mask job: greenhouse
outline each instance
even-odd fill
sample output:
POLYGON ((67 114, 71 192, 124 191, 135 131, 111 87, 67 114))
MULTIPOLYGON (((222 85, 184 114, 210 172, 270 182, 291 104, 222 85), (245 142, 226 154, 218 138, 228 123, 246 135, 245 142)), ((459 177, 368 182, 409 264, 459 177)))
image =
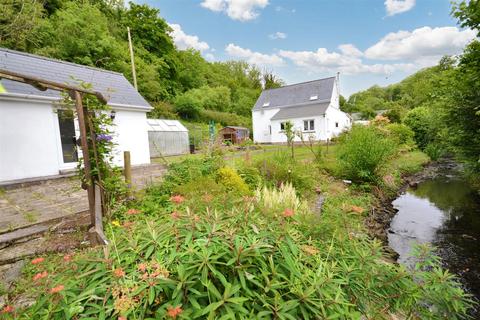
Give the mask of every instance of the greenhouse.
POLYGON ((147 119, 148 132, 150 155, 153 158, 165 156, 184 154, 189 153, 189 139, 188 130, 177 120, 153 119, 147 119))

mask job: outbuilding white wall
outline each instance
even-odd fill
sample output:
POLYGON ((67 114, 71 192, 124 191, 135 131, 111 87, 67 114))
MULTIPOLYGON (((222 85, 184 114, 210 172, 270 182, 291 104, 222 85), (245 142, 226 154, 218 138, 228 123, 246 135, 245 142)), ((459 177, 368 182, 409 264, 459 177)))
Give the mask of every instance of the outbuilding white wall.
POLYGON ((59 173, 60 167, 58 153, 58 147, 59 139, 58 134, 54 129, 59 127, 54 122, 58 121, 56 115, 53 111, 51 102, 38 102, 7 100, 0 100, 0 182, 4 181, 51 175, 55 175, 59 173))
POLYGON ((117 145, 114 151, 114 162, 116 165, 123 166, 123 151, 130 151, 132 165, 149 164, 150 162, 148 135, 146 123, 147 120, 145 111, 136 111, 115 109, 116 113, 114 121, 114 141, 117 145))
MULTIPOLYGON (((55 111, 56 107, 53 102, 46 99, 22 99, 3 96, 0 100, 0 182, 57 175, 64 169, 75 168, 76 163, 64 164, 62 158, 61 143, 59 133, 58 116, 55 111)), ((132 164, 137 165, 150 163, 148 136, 146 121, 146 110, 128 110, 115 108, 116 114, 114 122, 114 141, 117 145, 114 151, 114 164, 123 166, 123 151, 130 151, 132 164)))

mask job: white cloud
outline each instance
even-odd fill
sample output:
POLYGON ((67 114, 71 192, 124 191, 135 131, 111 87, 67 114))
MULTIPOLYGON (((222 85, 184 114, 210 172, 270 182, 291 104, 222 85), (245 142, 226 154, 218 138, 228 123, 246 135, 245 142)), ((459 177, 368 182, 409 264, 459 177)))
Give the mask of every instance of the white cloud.
POLYGON ((416 0, 385 0, 385 6, 387 13, 388 16, 392 16, 398 14, 411 10, 415 5, 416 0))
POLYGON ((365 64, 360 58, 362 52, 352 45, 341 45, 340 48, 341 52, 330 52, 325 48, 320 48, 316 51, 291 51, 281 50, 279 53, 280 56, 285 58, 291 60, 293 64, 306 69, 309 71, 320 72, 328 72, 333 73, 339 71, 345 74, 374 73, 375 74, 390 74, 398 70, 410 70, 414 68, 414 65, 409 63, 383 64, 365 64))
POLYGON ((287 34, 286 34, 282 32, 275 32, 274 34, 270 34, 269 37, 269 38, 274 40, 277 39, 283 39, 287 38, 287 34))
POLYGON ((176 24, 168 24, 172 29, 170 34, 172 37, 177 48, 183 50, 190 48, 197 50, 202 52, 207 50, 210 48, 208 43, 199 40, 198 36, 185 34, 180 25, 176 24))
POLYGON ((230 43, 225 48, 226 53, 232 57, 239 59, 244 60, 252 64, 255 64, 259 66, 280 66, 284 64, 284 60, 276 54, 265 54, 257 52, 252 51, 249 49, 245 49, 238 46, 234 44, 230 43))
POLYGON ((205 56, 206 59, 210 61, 214 61, 215 60, 215 56, 211 53, 206 53, 205 56))
POLYGON ((341 52, 345 55, 355 57, 360 57, 364 54, 361 51, 352 44, 343 44, 338 47, 341 52))
POLYGON ((422 59, 425 60, 430 60, 435 64, 441 56, 456 54, 460 53, 463 49, 471 40, 475 38, 475 32, 471 30, 460 30, 455 27, 439 27, 437 28, 423 27, 410 31, 400 31, 388 34, 378 42, 365 51, 365 56, 370 59, 385 60, 409 60, 413 61, 422 59))
POLYGON ((269 4, 269 0, 203 0, 201 6, 207 9, 211 10, 215 12, 222 12, 226 13, 229 17, 235 20, 244 21, 252 20, 258 17, 259 13, 258 13, 257 9, 263 9, 269 4))

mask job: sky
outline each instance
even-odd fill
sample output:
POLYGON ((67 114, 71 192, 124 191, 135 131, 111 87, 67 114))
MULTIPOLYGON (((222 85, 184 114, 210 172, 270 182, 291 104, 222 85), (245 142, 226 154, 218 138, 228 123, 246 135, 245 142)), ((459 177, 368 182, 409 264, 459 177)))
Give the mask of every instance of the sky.
POLYGON ((205 58, 211 61, 244 60, 256 65, 263 70, 271 71, 290 84, 333 76, 340 72, 341 95, 347 96, 376 84, 382 86, 397 82, 421 68, 435 65, 443 55, 459 54, 475 36, 475 31, 460 28, 455 19, 450 16, 450 0, 137 0, 136 3, 146 3, 161 10, 160 15, 169 23, 176 46, 180 49, 193 48, 200 51, 205 58))

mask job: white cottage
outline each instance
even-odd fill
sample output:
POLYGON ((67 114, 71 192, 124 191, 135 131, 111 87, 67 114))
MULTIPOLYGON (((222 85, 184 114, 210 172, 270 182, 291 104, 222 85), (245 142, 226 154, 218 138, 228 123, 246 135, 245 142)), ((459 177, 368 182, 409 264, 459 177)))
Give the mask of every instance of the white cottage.
MULTIPOLYGON (((344 130, 351 127, 351 120, 348 115, 340 110, 339 100, 338 77, 331 77, 307 82, 284 86, 279 88, 264 90, 258 99, 252 111, 253 133, 254 141, 260 143, 283 143, 287 141, 284 128, 286 122, 292 122, 295 131, 302 133, 306 140, 311 136, 316 140, 327 140, 339 134, 344 130)), ((295 141, 300 141, 300 137, 296 136, 295 141)))
MULTIPOLYGON (((78 124, 70 112, 57 103, 62 97, 58 91, 50 90, 42 91, 23 83, 2 79, 1 83, 4 89, 0 91, 0 184, 15 182, 19 180, 58 175, 76 167, 78 158, 77 150, 74 146, 74 140, 79 137, 78 124)), ((92 84, 95 91, 99 91, 107 98, 115 124, 113 138, 117 145, 115 152, 114 163, 121 165, 123 151, 130 151, 132 164, 137 165, 150 163, 148 132, 146 121, 146 113, 152 108, 148 103, 127 80, 122 74, 10 50, 0 48, 0 69, 57 82, 77 85, 79 80, 92 84)))

